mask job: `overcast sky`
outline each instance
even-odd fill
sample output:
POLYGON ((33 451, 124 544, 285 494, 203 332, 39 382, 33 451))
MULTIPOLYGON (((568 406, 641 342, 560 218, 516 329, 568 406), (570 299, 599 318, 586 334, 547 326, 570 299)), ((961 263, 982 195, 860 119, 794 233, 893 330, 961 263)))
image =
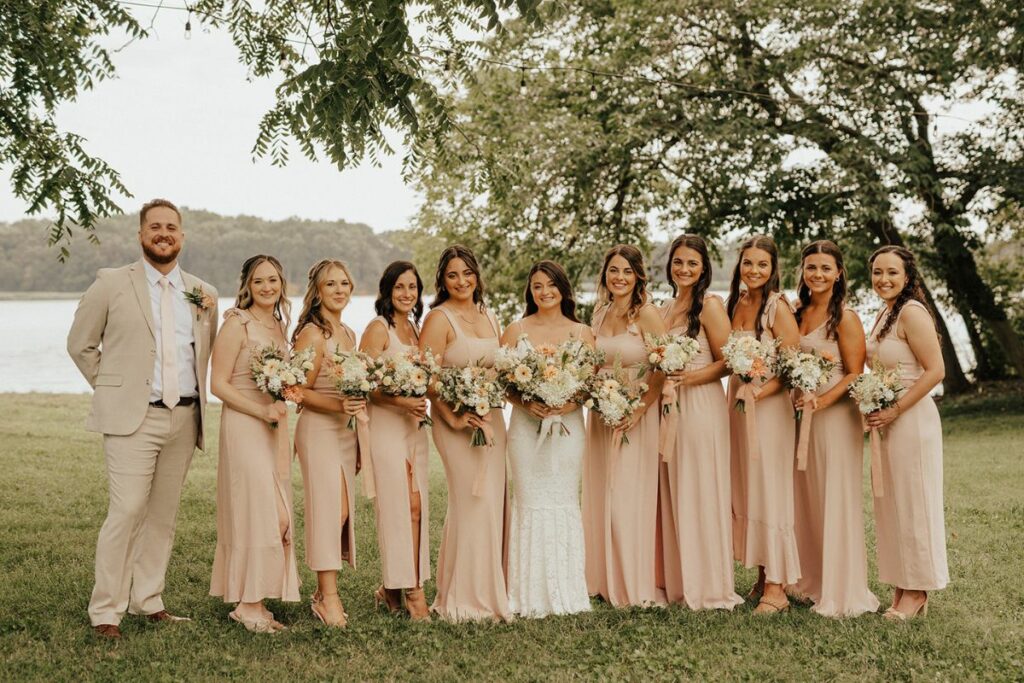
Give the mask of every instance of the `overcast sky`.
MULTIPOLYGON (((314 219, 340 219, 368 224, 377 231, 405 227, 419 204, 416 194, 401 181, 401 156, 383 160, 379 169, 368 165, 342 173, 325 161, 309 162, 295 148, 289 165, 283 168, 272 167, 267 159, 253 161, 250 154, 261 115, 273 105, 275 80, 258 79, 246 83, 246 71, 226 33, 216 28, 207 33, 194 21, 191 41, 184 38, 185 13, 165 8, 158 13, 151 37, 134 43, 113 56, 118 78, 103 82, 58 112, 60 125, 87 138, 86 150, 112 164, 134 196, 118 203, 129 213, 151 197, 165 197, 181 205, 230 215, 245 213, 275 220, 291 216, 314 219)), ((26 205, 13 196, 6 172, 0 183, 0 222, 24 218, 26 205)), ((149 24, 154 10, 135 8, 135 14, 144 26, 149 24)))

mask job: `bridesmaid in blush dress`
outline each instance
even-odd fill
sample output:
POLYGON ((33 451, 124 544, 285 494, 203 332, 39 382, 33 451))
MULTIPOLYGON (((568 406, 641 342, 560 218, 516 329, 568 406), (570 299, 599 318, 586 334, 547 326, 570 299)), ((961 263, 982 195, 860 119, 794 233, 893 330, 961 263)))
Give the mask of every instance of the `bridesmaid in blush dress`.
POLYGON ((833 242, 821 239, 808 245, 803 249, 799 290, 800 305, 795 314, 801 331, 801 350, 818 353, 837 362, 826 385, 817 392, 812 415, 799 392, 794 392, 794 407, 811 418, 806 469, 795 471, 796 534, 802 578, 790 591, 813 602, 812 611, 827 617, 850 617, 877 610, 880 602, 868 587, 867 564, 863 522, 862 483, 864 442, 861 418, 856 405, 848 394, 848 387, 864 368, 865 348, 863 328, 855 312, 845 307, 846 275, 841 252, 833 242))
MULTIPOLYGON (((371 449, 374 455, 375 503, 382 576, 382 584, 375 593, 375 601, 386 606, 391 613, 400 611, 404 592, 406 607, 412 620, 430 621, 422 584, 430 577, 428 523, 428 446, 426 430, 419 427, 426 415, 427 401, 425 397, 398 397, 376 392, 370 396, 371 449)), ((395 261, 387 266, 381 278, 375 308, 378 315, 366 328, 361 341, 361 349, 375 359, 418 350, 418 322, 423 312, 421 279, 414 265, 407 261, 395 261)))
POLYGON ((886 246, 876 251, 869 260, 873 289, 886 303, 874 325, 867 346, 869 358, 898 371, 905 389, 894 406, 866 416, 867 427, 882 431, 882 492, 874 497, 879 580, 895 586, 892 605, 885 614, 886 619, 901 621, 927 613, 928 592, 944 588, 949 582, 946 551, 943 498, 942 434, 939 413, 929 393, 944 379, 944 364, 932 314, 925 301, 921 277, 911 252, 902 247, 886 246))
MULTIPOLYGON (((485 620, 507 620, 510 615, 507 598, 506 571, 507 496, 505 455, 506 431, 501 410, 493 410, 483 418, 467 412, 457 414, 436 396, 432 400, 433 438, 444 465, 448 489, 448 504, 436 571, 437 593, 430 610, 446 621, 485 620), (472 429, 483 426, 489 424, 494 436, 492 445, 478 447, 471 446, 472 429), (474 495, 475 481, 481 485, 474 495)), ((435 353, 443 367, 463 367, 476 363, 490 366, 499 347, 500 330, 494 314, 484 307, 482 278, 474 255, 469 249, 456 245, 442 251, 435 279, 437 295, 425 320, 419 349, 435 353)))
MULTIPOLYGON (((758 581, 749 595, 760 598, 754 614, 772 614, 788 610, 790 606, 783 587, 800 579, 800 566, 794 527, 793 463, 795 448, 794 410, 788 394, 779 379, 770 375, 757 385, 755 403, 756 429, 748 435, 745 416, 734 409, 730 409, 732 479, 733 537, 735 558, 749 568, 759 567, 758 581), (749 439, 758 439, 760 456, 755 458, 749 446, 749 439)), ((754 236, 741 244, 731 283, 727 309, 734 333, 780 340, 781 347, 796 348, 799 343, 799 331, 793 313, 781 292, 777 248, 770 236, 754 236), (747 288, 741 292, 740 282, 747 288)), ((729 380, 728 405, 735 406, 741 379, 734 375, 729 380)))
POLYGON ((671 602, 684 604, 691 609, 731 609, 744 601, 734 590, 731 517, 729 415, 721 380, 727 373, 720 351, 730 332, 730 322, 721 298, 706 293, 712 279, 712 266, 705 241, 698 235, 683 235, 672 241, 666 273, 675 296, 660 310, 671 333, 696 338, 701 351, 681 372, 670 374, 662 394, 663 404, 670 411, 662 416, 660 488, 667 599, 671 602))
MULTIPOLYGON (((584 459, 582 508, 585 542, 587 588, 592 595, 598 595, 616 607, 665 605, 661 534, 659 526, 659 401, 664 375, 655 371, 644 378, 649 387, 643 398, 644 406, 619 428, 628 435, 629 442, 616 446, 613 429, 605 425, 596 413, 588 415, 587 453, 584 459)), ((609 372, 618 360, 630 380, 634 382, 647 357, 643 334, 664 335, 665 326, 656 308, 647 302, 646 285, 647 280, 641 252, 632 245, 617 245, 607 252, 601 272, 593 327, 597 348, 607 355, 601 372, 609 372)))
POLYGON ((355 520, 355 479, 361 459, 365 463, 370 454, 360 452, 358 433, 346 427, 348 418, 365 410, 365 399, 340 396, 329 376, 325 357, 336 350, 348 351, 355 347, 355 333, 341 321, 342 312, 350 301, 355 284, 345 264, 338 260, 323 259, 310 268, 302 310, 294 335, 295 351, 314 348, 313 367, 309 374, 295 436, 296 448, 304 483, 306 563, 317 575, 317 588, 311 599, 311 610, 316 618, 328 626, 345 627, 348 619, 338 594, 337 574, 346 560, 354 569, 356 565, 354 524, 355 520))
POLYGON ((286 405, 258 389, 249 370, 252 349, 272 343, 287 354, 286 330, 288 313, 285 280, 280 263, 271 256, 257 255, 245 261, 235 307, 225 312, 225 321, 215 341, 212 353, 211 392, 223 401, 217 477, 217 541, 209 594, 238 604, 228 616, 254 633, 273 633, 285 628, 262 603, 266 598, 299 601, 299 581, 294 553, 289 450, 286 405))

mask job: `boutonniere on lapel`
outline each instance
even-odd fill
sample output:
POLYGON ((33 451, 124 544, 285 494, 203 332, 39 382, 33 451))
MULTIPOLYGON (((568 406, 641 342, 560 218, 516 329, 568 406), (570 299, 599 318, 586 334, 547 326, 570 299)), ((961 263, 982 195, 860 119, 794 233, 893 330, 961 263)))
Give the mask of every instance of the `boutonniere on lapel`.
POLYGON ((197 320, 199 320, 202 312, 212 307, 215 303, 212 297, 204 292, 198 285, 191 290, 184 293, 185 299, 197 308, 197 320))

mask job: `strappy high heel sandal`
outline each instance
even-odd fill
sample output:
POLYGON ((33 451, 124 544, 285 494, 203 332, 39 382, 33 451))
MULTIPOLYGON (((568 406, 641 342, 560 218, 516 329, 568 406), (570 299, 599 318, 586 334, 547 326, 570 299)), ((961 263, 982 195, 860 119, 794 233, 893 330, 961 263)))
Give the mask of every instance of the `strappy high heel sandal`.
POLYGON ((905 613, 898 610, 894 607, 889 608, 883 615, 884 619, 895 622, 905 622, 911 619, 917 618, 919 616, 923 617, 927 615, 928 607, 928 597, 926 592, 924 602, 920 604, 914 612, 910 614, 905 613))
POLYGON ((398 606, 396 605, 390 600, 388 592, 383 584, 377 588, 373 594, 375 609, 379 609, 382 607, 390 614, 395 614, 399 612, 401 608, 400 597, 398 606))
POLYGON ((416 588, 409 588, 404 590, 405 604, 412 621, 430 622, 431 618, 426 602, 423 587, 416 588))
POLYGON ((255 619, 248 619, 240 615, 236 611, 232 611, 228 615, 230 619, 243 625, 247 631, 254 633, 259 633, 274 634, 279 631, 272 626, 272 620, 262 617, 255 619))
MULTIPOLYGON (((342 618, 338 621, 329 621, 327 615, 327 610, 323 603, 324 595, 318 590, 312 595, 310 605, 312 613, 319 619, 322 624, 334 627, 343 628, 347 626, 347 620, 348 616, 346 612, 342 611, 342 618)), ((337 596, 337 593, 332 594, 337 596)))
POLYGON ((782 601, 776 601, 766 597, 762 596, 753 612, 756 615, 771 615, 784 613, 789 611, 791 606, 788 600, 784 598, 782 601))

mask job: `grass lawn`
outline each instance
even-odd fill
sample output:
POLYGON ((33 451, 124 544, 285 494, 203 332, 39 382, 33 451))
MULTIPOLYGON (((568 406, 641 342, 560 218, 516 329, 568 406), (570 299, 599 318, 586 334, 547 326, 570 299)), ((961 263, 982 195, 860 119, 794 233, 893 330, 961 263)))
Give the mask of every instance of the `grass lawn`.
MULTIPOLYGON (((945 496, 951 587, 933 596, 929 617, 904 625, 888 623, 873 614, 846 621, 827 620, 802 607, 778 618, 753 619, 749 602, 730 613, 695 613, 681 608, 617 610, 598 603, 591 614, 503 624, 420 624, 374 612, 371 594, 379 579, 372 505, 360 498, 357 525, 359 570, 342 572, 341 591, 351 622, 345 631, 325 629, 311 616, 307 602, 269 605, 291 629, 275 637, 252 635, 226 618, 230 607, 207 595, 215 540, 216 452, 196 455, 184 491, 165 597, 169 610, 193 617, 192 624, 154 625, 129 615, 122 623, 125 638, 117 644, 97 639, 89 629, 86 608, 92 585, 95 538, 106 512, 106 481, 100 437, 83 429, 89 399, 85 396, 0 394, 0 529, 0 678, 7 680, 164 680, 254 677, 275 681, 306 679, 584 679, 1023 680, 1024 674, 1024 398, 1018 389, 996 396, 944 404, 945 496)), ((435 561, 445 509, 444 473, 435 455, 431 471, 431 547, 435 561)), ((303 565, 302 533, 297 534, 304 597, 315 588, 315 578, 303 565)), ((297 525, 302 529, 302 481, 296 463, 293 470, 297 525)), ((737 590, 744 595, 755 577, 746 570, 737 572, 737 590)), ((874 577, 873 523, 867 514, 871 572, 874 577)), ((871 584, 884 605, 892 598, 889 587, 871 584)), ((214 407, 208 415, 216 428, 219 411, 214 407)))

